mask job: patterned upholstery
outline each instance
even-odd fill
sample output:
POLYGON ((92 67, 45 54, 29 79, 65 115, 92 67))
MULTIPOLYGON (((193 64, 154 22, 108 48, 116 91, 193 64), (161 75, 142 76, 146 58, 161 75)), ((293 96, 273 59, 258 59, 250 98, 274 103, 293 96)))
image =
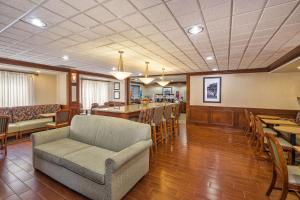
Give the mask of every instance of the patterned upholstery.
POLYGON ((162 122, 163 115, 164 109, 164 107, 158 107, 154 109, 153 118, 153 122, 154 124, 152 125, 156 126, 159 126, 162 122))
POLYGON ((300 110, 297 114, 296 121, 296 123, 300 125, 300 110))
POLYGON ((39 115, 43 113, 53 113, 58 111, 59 109, 60 111, 60 105, 58 104, 51 104, 47 105, 43 105, 27 106, 13 107, 11 108, 12 116, 12 122, 15 123, 21 121, 23 121, 37 119, 41 118, 39 115))
POLYGON ((9 123, 12 123, 12 113, 11 108, 7 107, 1 107, 0 110, 0 115, 4 115, 9 116, 9 123))

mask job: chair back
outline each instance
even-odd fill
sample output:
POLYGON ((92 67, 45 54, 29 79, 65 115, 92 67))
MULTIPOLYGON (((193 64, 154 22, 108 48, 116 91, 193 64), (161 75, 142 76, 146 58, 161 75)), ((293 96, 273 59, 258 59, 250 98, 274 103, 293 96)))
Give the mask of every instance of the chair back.
POLYGON ((265 133, 263 128, 262 123, 258 117, 255 117, 255 122, 256 132, 255 132, 257 137, 259 138, 259 142, 261 143, 262 146, 264 143, 265 133))
POLYGON ((69 123, 70 115, 70 111, 67 109, 63 109, 56 112, 56 125, 65 124, 69 123))
POLYGON ((175 119, 177 119, 178 120, 180 116, 181 111, 180 108, 180 104, 176 104, 173 111, 175 112, 173 112, 175 119))
POLYGON ((164 112, 164 116, 165 120, 169 120, 172 119, 172 115, 173 105, 168 105, 166 106, 165 107, 164 112))
POLYGON ((297 114, 295 122, 299 125, 300 125, 300 110, 297 114))
POLYGON ((7 134, 9 119, 11 118, 7 115, 0 115, 0 134, 7 134))
POLYGON ((99 104, 97 103, 93 103, 92 102, 91 109, 99 107, 99 104))
POLYGON ((159 126, 162 122, 163 117, 164 107, 161 106, 161 107, 154 108, 153 116, 153 120, 151 121, 156 125, 154 126, 159 126))
POLYGON ((283 186, 289 187, 288 186, 288 173, 286 161, 282 147, 274 135, 267 133, 266 132, 266 136, 268 144, 270 150, 273 167, 273 170, 276 170, 277 174, 279 174, 282 176, 283 186))
POLYGON ((250 125, 249 111, 246 109, 244 109, 244 113, 246 121, 247 124, 246 124, 248 128, 250 125))
POLYGON ((253 134, 255 134, 256 129, 255 118, 252 112, 251 111, 249 115, 250 123, 251 124, 249 124, 251 128, 253 134))
POLYGON ((152 120, 153 113, 153 109, 143 109, 145 110, 141 110, 139 116, 138 122, 143 123, 150 124, 152 120))

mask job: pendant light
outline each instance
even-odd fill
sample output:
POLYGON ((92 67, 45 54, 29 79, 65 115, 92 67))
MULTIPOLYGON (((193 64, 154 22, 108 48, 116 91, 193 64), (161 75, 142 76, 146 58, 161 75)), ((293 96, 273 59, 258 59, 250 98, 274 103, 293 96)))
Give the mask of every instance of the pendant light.
POLYGON ((162 68, 163 72, 162 73, 161 81, 156 82, 161 86, 163 87, 169 84, 171 82, 169 81, 165 81, 164 78, 164 74, 165 68, 162 68))
POLYGON ((122 54, 124 53, 123 51, 119 51, 120 56, 118 66, 117 71, 112 71, 111 74, 116 78, 119 80, 123 80, 130 76, 133 73, 129 72, 126 72, 123 65, 123 59, 122 54))
POLYGON ((151 83, 154 79, 155 78, 150 78, 148 77, 149 71, 148 67, 149 63, 150 62, 145 62, 146 66, 145 73, 143 78, 139 78, 139 80, 145 84, 147 84, 151 83))

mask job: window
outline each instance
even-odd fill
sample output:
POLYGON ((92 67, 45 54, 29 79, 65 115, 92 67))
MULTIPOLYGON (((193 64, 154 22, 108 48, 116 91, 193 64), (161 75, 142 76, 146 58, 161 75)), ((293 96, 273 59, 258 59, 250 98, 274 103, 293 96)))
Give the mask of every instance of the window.
POLYGON ((15 72, 0 71, 0 107, 8 107, 21 106, 34 105, 35 93, 34 88, 34 75, 30 74, 15 72))
POLYGON ((84 109, 88 109, 91 108, 91 104, 94 103, 98 103, 99 105, 103 105, 104 103, 108 101, 108 82, 100 81, 96 80, 92 80, 82 79, 81 84, 82 84, 81 93, 82 104, 84 109))

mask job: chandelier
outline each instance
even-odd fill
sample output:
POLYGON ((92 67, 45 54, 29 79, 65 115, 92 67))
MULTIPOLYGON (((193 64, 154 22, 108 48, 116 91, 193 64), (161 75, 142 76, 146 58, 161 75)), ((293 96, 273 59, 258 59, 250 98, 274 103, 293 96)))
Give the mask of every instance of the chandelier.
POLYGON ((169 81, 165 81, 164 78, 164 74, 165 68, 162 68, 162 72, 163 70, 162 74, 161 81, 157 81, 158 84, 163 87, 169 84, 171 82, 169 81))
POLYGON ((150 62, 145 62, 146 66, 145 73, 143 78, 139 78, 139 80, 145 84, 148 84, 150 83, 155 79, 153 78, 148 77, 149 71, 148 67, 149 63, 150 62))
POLYGON ((132 73, 130 72, 126 72, 123 65, 123 59, 122 54, 124 53, 123 51, 119 51, 120 56, 119 59, 118 67, 116 71, 112 71, 111 74, 116 78, 119 80, 123 80, 130 76, 132 73))

